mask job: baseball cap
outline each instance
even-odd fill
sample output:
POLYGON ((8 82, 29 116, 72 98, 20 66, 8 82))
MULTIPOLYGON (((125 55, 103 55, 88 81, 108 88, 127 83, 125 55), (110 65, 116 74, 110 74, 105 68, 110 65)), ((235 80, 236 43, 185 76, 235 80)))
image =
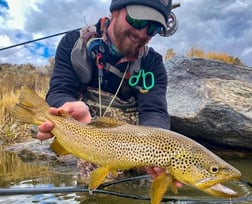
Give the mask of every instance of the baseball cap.
POLYGON ((166 21, 163 15, 158 11, 150 7, 139 5, 130 5, 126 6, 129 16, 135 19, 142 20, 147 20, 159 22, 161 24, 166 28, 167 24, 166 25, 166 21))
POLYGON ((149 20, 158 22, 164 26, 164 28, 166 28, 168 19, 169 18, 172 6, 172 0, 112 0, 111 3, 110 7, 110 11, 116 10, 125 7, 127 9, 129 16, 135 19, 142 20, 149 20))

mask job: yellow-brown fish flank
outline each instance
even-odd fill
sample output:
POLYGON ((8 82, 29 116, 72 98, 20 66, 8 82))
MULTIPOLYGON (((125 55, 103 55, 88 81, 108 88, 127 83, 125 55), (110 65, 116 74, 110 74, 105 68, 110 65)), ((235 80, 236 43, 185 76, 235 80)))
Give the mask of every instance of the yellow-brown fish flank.
POLYGON ((78 157, 101 166, 92 172, 90 178, 89 189, 92 190, 98 187, 103 181, 110 171, 129 169, 135 167, 157 166, 166 169, 170 174, 163 173, 153 180, 151 191, 152 204, 159 204, 163 195, 170 185, 175 193, 176 189, 172 182, 174 179, 203 191, 214 196, 221 197, 235 197, 239 195, 236 192, 219 184, 221 183, 240 178, 242 174, 236 169, 198 143, 182 135, 169 130, 140 126, 131 125, 121 121, 114 120, 110 118, 98 118, 87 125, 77 122, 61 109, 60 116, 50 115, 48 111, 49 106, 39 97, 32 91, 26 87, 22 87, 19 102, 15 107, 13 111, 13 116, 17 119, 24 122, 38 125, 48 120, 54 122, 54 128, 52 132, 56 139, 52 146, 56 150, 64 153, 68 152, 78 157))

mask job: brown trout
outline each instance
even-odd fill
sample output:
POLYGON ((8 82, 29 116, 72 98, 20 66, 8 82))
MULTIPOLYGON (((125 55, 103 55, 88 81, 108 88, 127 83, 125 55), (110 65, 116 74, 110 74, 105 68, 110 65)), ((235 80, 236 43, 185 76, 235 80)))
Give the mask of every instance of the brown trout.
POLYGON ((156 204, 160 203, 164 194, 169 186, 174 192, 178 192, 173 181, 176 180, 184 184, 198 189, 216 197, 226 197, 230 198, 239 196, 237 192, 221 184, 233 180, 240 179, 241 173, 236 169, 200 144, 187 137, 172 131, 163 129, 143 126, 131 125, 124 122, 107 118, 99 118, 93 121, 89 124, 83 124, 73 119, 72 117, 62 110, 59 116, 52 115, 48 113, 48 104, 27 87, 22 87, 19 99, 19 101, 14 108, 12 114, 18 120, 27 123, 38 125, 46 121, 51 121, 55 124, 52 133, 56 139, 58 144, 66 151, 80 158, 98 165, 99 167, 92 172, 90 176, 89 189, 91 191, 97 188, 104 180, 110 171, 125 170, 135 167, 160 167, 168 171, 153 179, 151 190, 151 203, 156 204))

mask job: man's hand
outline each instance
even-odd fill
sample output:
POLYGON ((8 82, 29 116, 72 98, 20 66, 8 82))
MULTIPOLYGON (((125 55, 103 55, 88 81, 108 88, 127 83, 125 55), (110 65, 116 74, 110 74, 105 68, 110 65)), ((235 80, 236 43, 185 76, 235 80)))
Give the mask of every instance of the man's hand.
MULTIPOLYGON (((69 113, 72 117, 80 122, 87 123, 89 123, 91 120, 91 114, 90 114, 88 106, 83 102, 79 101, 74 101, 76 102, 67 102, 60 107, 58 108, 54 108, 52 107, 48 109, 49 113, 55 115, 59 115, 59 110, 63 110, 69 113)), ((37 139, 42 140, 44 140, 52 137, 52 135, 50 132, 53 128, 53 123, 49 121, 45 122, 38 127, 39 131, 37 134, 37 139)))
MULTIPOLYGON (((153 178, 155 178, 165 172, 165 170, 159 167, 145 167, 145 171, 153 178)), ((177 187, 179 188, 183 187, 183 184, 177 181, 175 181, 176 188, 177 187)))

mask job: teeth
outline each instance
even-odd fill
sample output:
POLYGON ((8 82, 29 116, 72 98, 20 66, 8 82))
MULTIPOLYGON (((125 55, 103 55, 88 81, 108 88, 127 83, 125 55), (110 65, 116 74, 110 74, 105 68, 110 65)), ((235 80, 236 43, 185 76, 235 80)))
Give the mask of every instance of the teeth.
POLYGON ((139 38, 138 40, 138 37, 131 35, 129 35, 129 38, 134 42, 138 42, 139 38))

